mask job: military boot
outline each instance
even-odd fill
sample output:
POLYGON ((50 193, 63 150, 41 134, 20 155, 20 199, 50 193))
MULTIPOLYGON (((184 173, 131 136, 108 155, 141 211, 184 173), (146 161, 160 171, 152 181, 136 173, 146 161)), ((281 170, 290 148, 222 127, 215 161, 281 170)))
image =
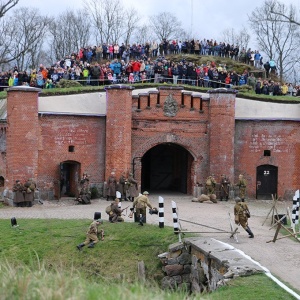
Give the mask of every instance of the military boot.
POLYGON ((249 234, 249 238, 254 238, 254 235, 248 225, 246 229, 245 229, 248 234, 249 234))
POLYGON ((88 246, 88 248, 94 248, 95 243, 93 242, 91 242, 88 246))
POLYGON ((144 225, 143 222, 143 216, 141 215, 139 219, 139 225, 143 226, 144 225))
POLYGON ((78 245, 77 244, 77 248, 80 252, 81 250, 85 245, 86 244, 82 243, 78 245))

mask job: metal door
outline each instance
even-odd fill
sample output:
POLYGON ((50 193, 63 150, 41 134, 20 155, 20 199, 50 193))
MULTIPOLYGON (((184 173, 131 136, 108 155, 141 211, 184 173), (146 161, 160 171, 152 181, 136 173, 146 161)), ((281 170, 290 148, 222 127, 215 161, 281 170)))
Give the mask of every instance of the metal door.
POLYGON ((265 200, 268 199, 272 199, 272 195, 275 197, 277 194, 278 172, 278 167, 271 165, 262 165, 257 167, 257 172, 256 193, 256 198, 265 200))

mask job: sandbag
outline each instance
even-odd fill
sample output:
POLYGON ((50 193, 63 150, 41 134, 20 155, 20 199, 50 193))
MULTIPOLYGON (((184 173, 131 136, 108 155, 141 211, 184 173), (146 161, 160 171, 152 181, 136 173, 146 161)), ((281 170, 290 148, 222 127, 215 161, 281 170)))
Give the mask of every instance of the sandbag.
POLYGON ((207 201, 211 200, 210 199, 210 197, 204 194, 202 194, 198 197, 198 201, 201 203, 207 201))
POLYGON ((210 198, 210 199, 213 203, 217 203, 217 198, 215 194, 211 194, 209 198, 210 198))

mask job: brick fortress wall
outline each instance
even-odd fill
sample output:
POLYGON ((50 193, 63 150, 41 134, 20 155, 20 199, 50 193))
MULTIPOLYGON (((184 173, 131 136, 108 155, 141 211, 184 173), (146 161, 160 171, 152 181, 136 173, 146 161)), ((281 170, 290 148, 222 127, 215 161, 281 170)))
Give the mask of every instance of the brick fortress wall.
POLYGON ((83 172, 87 172, 90 178, 91 184, 98 184, 104 181, 105 151, 105 117, 90 117, 58 115, 44 115, 39 118, 40 132, 39 155, 38 172, 39 176, 38 181, 39 188, 45 190, 50 190, 54 188, 54 183, 60 179, 60 171, 59 167, 61 162, 72 161, 80 163, 80 169, 76 176, 79 180, 83 172), (71 146, 75 147, 70 151, 69 147, 71 146))
POLYGON ((199 94, 183 91, 183 87, 160 87, 158 91, 152 91, 132 96, 132 101, 128 94, 128 89, 117 86, 110 86, 108 92, 107 110, 106 175, 110 170, 115 170, 118 178, 121 171, 120 166, 126 166, 129 170, 134 161, 135 177, 141 183, 141 159, 146 152, 157 145, 164 143, 172 143, 181 146, 189 152, 187 187, 189 195, 193 192, 193 188, 197 182, 203 182, 210 172, 210 154, 214 155, 213 161, 216 170, 216 174, 231 170, 233 176, 233 145, 234 113, 235 93, 230 92, 218 94, 216 102, 211 109, 209 100, 203 100, 199 94), (218 139, 225 141, 221 144, 226 148, 226 155, 221 159, 216 151, 220 150, 218 139), (218 146, 216 150, 210 151, 211 146, 210 137, 214 137, 218 146), (109 143, 125 147, 120 150, 118 146, 113 149, 108 148, 109 143), (217 125, 219 129, 210 130, 210 122, 217 125), (130 140, 126 140, 128 132, 131 132, 130 140), (232 138, 228 140, 228 134, 231 134, 232 138), (214 115, 212 120, 210 114, 214 115), (176 111, 173 115, 172 110, 176 111), (222 162, 222 168, 219 167, 222 162))
POLYGON ((235 155, 235 178, 237 182, 238 174, 243 173, 248 183, 247 191, 249 197, 256 198, 256 168, 261 165, 273 165, 278 167, 278 197, 283 197, 291 200, 296 190, 299 189, 300 175, 299 171, 300 169, 300 145, 299 141, 300 137, 299 126, 299 122, 293 121, 236 121, 235 142, 235 147, 234 151, 235 155), (270 150, 270 156, 264 156, 264 150, 270 150))
POLYGON ((300 156, 298 121, 250 121, 235 120, 234 110, 235 104, 235 95, 234 91, 218 90, 211 92, 209 98, 202 99, 200 94, 184 91, 182 87, 161 87, 157 90, 132 96, 132 87, 117 86, 107 87, 107 117, 103 117, 39 115, 37 106, 39 90, 33 88, 13 87, 8 90, 7 113, 7 123, 3 130, 3 137, 1 141, 2 157, 1 163, 6 170, 1 173, 6 180, 6 187, 10 189, 16 179, 24 180, 32 176, 43 190, 53 190, 53 182, 59 178, 59 166, 62 161, 76 161, 81 165, 80 173, 87 171, 95 183, 103 183, 113 169, 118 179, 122 171, 132 171, 134 160, 135 178, 141 183, 141 159, 147 151, 160 144, 167 143, 179 145, 188 152, 188 165, 187 192, 192 195, 194 186, 198 183, 204 183, 207 176, 213 172, 217 180, 223 172, 228 175, 232 183, 237 181, 238 174, 243 173, 248 181, 247 194, 254 199, 256 195, 256 167, 263 165, 272 165, 278 167, 278 196, 287 198, 298 188, 300 156), (271 156, 265 156, 263 150, 270 150, 271 156), (74 146, 74 151, 69 151, 69 146, 74 146))

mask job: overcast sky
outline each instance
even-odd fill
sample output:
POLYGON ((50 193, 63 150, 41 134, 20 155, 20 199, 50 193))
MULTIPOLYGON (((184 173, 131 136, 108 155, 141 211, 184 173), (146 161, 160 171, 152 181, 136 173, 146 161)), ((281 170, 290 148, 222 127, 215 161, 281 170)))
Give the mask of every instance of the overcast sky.
MULTIPOLYGON (((123 4, 128 7, 134 7, 143 16, 155 15, 161 12, 169 12, 175 15, 181 21, 184 28, 187 32, 192 32, 194 37, 201 39, 205 38, 210 39, 215 39, 220 42, 222 37, 222 30, 234 28, 238 33, 243 26, 249 29, 248 16, 255 8, 262 6, 264 0, 252 0, 248 1, 242 0, 233 0, 229 1, 223 0, 138 0, 122 0, 123 4)), ((20 0, 19 6, 30 6, 38 8, 41 13, 49 16, 59 14, 68 9, 83 9, 84 0, 20 0)), ((292 3, 299 8, 300 6, 300 0, 281 0, 280 2, 288 5, 292 3)), ((255 49, 255 41, 251 39, 251 44, 255 49)))

